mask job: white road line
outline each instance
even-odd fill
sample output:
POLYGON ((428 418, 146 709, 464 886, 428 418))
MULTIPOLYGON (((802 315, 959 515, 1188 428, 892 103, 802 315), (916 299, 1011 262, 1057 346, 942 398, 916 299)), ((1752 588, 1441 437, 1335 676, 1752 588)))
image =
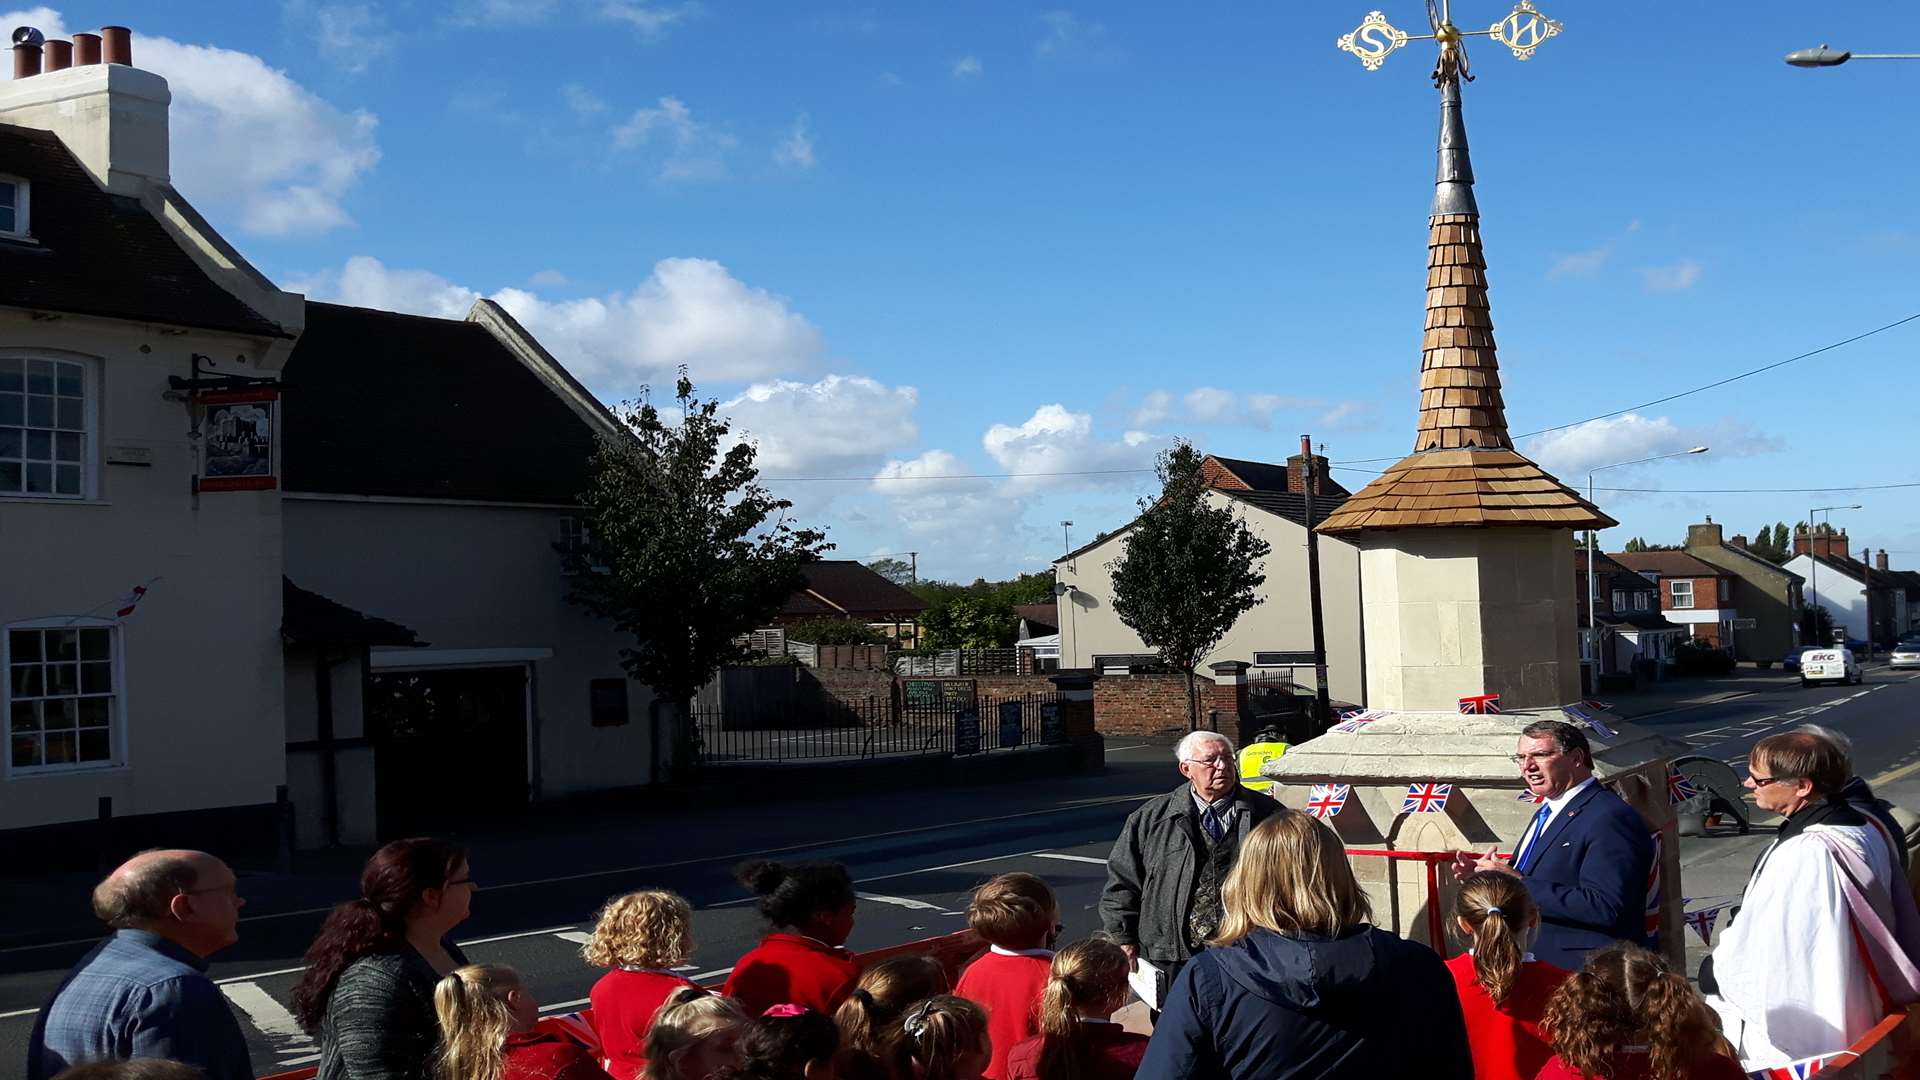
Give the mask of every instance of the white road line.
POLYGON ((255 983, 244 982, 223 986, 223 992, 231 1003, 245 1014, 254 1027, 263 1034, 285 1044, 279 1048, 284 1051, 302 1049, 312 1044, 313 1040, 300 1026, 288 1009, 255 983))
POLYGON ((1091 864, 1106 865, 1108 860, 1104 858, 1052 852, 1041 852, 1033 856, 1039 858, 1087 863, 1091 864))
POLYGON ((880 894, 858 893, 859 899, 915 910, 929 911, 944 916, 959 916, 964 913, 950 910, 940 905, 911 898, 880 894))
POLYGON ((698 973, 688 977, 691 981, 699 982, 729 974, 735 969, 731 966, 698 973))
POLYGON ((221 986, 251 982, 259 979, 303 972, 304 966, 250 973, 214 980, 216 984, 221 986))
POLYGON ((0 1012, 0 1019, 4 1019, 30 1015, 37 1013, 40 1009, 37 1007, 4 1012, 0 1012))
POLYGON ((480 939, 458 942, 463 948, 472 946, 541 935, 552 934, 558 936, 564 931, 573 929, 569 926, 564 925, 498 935, 480 939))
POLYGON ((590 998, 582 998, 563 1002, 541 1005, 539 1012, 544 1013, 552 1013, 576 1008, 590 1003, 590 998))
POLYGON ((554 932, 553 937, 583 945, 590 943, 592 939, 592 933, 586 931, 569 930, 554 932))
POLYGON ((284 1059, 276 1064, 280 1067, 296 1067, 317 1062, 321 1055, 316 1052, 295 1057, 284 1059))
MULTIPOLYGON (((1121 751, 1142 748, 1150 744, 1132 744, 1126 746, 1106 748, 1105 753, 1113 753, 1121 751)), ((1916 675, 1915 678, 1920 678, 1920 675, 1916 675)))
MULTIPOLYGON (((514 939, 556 933, 570 928, 564 927, 549 927, 543 929, 511 933, 484 938, 458 942, 463 948, 514 939)), ((299 973, 305 970, 303 965, 279 969, 250 973, 214 980, 217 985, 228 985, 249 982, 264 978, 299 973)))

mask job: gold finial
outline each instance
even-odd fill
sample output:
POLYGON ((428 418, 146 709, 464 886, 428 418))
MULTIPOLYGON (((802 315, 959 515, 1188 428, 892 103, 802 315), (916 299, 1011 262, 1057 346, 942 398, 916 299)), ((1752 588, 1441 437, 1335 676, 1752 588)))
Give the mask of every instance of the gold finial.
POLYGON ((1508 48, 1519 61, 1531 58, 1539 46, 1565 29, 1563 24, 1539 11, 1530 0, 1520 0, 1508 14, 1486 30, 1472 31, 1461 30, 1452 22, 1448 3, 1437 6, 1429 0, 1428 9, 1431 34, 1413 35, 1392 25, 1381 11, 1371 11, 1355 30, 1336 39, 1336 48, 1354 54, 1367 70, 1377 70, 1388 56, 1411 41, 1432 40, 1440 46, 1440 59, 1436 74, 1466 73, 1465 37, 1486 36, 1508 48))

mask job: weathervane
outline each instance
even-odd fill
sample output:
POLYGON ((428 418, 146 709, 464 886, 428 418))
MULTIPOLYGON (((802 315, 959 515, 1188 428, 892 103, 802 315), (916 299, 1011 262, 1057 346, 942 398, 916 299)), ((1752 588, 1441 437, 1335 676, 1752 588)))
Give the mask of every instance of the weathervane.
POLYGON ((1462 76, 1471 82, 1463 38, 1473 36, 1486 36, 1510 49, 1518 60, 1529 60, 1540 45, 1560 33, 1564 25, 1538 11, 1529 0, 1520 0, 1509 14, 1486 30, 1463 31, 1452 23, 1449 0, 1426 0, 1431 34, 1414 36, 1390 24, 1381 11, 1371 11, 1355 30, 1338 38, 1336 47, 1357 56, 1368 71, 1377 70, 1389 55, 1410 41, 1434 40, 1441 50, 1433 74, 1436 83, 1450 76, 1462 76))

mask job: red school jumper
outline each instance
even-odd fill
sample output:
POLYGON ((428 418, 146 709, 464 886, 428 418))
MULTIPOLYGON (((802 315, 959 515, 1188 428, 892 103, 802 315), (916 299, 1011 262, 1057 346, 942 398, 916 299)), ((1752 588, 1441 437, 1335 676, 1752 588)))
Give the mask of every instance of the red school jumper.
POLYGON ((1571 974, 1565 970, 1542 961, 1528 960, 1521 964, 1505 1002, 1498 1005, 1477 981, 1473 957, 1464 953, 1445 962, 1452 976, 1463 1013, 1473 1059, 1476 1080, 1533 1080, 1552 1055, 1550 1044, 1540 1028, 1546 1005, 1554 990, 1571 974))
MULTIPOLYGON (((1709 1054, 1696 1059, 1683 1073, 1685 1080, 1746 1080, 1749 1075, 1736 1060, 1716 1054, 1709 1054)), ((1651 1075, 1650 1058, 1646 1052, 1615 1052, 1609 1074, 1611 1080, 1649 1080, 1651 1075)), ((1572 1068, 1555 1055, 1537 1075, 1536 1080, 1594 1080, 1587 1075, 1572 1068)))
POLYGON ((980 1005, 987 1013, 992 1049, 991 1062, 981 1075, 987 1080, 1006 1080, 1008 1060, 1014 1047, 1039 1033, 1038 1006, 1049 975, 1052 952, 1044 949, 1010 950, 991 945, 989 952, 970 963, 954 987, 954 994, 980 1005))
MULTIPOLYGON (((1127 1031, 1117 1023, 1081 1020, 1075 1027, 1074 1042, 1085 1066, 1085 1080, 1133 1080, 1150 1041, 1148 1036, 1127 1031)), ((1012 1049, 1007 1062, 1007 1080, 1042 1080, 1038 1070, 1044 1036, 1036 1036, 1022 1042, 1012 1049)))
POLYGON ((772 933, 738 962, 725 985, 723 993, 738 1000, 749 1017, 757 1017, 772 1006, 782 1004, 800 1005, 830 1016, 850 994, 859 978, 859 965, 848 951, 799 934, 772 933))
POLYGON ((601 1041, 602 1052, 608 1061, 607 1072, 616 1080, 635 1080, 645 1067, 644 1045, 646 1035, 658 1011, 672 993, 684 987, 697 987, 696 983, 669 972, 654 970, 630 970, 617 968, 606 972, 589 991, 594 1028, 601 1041))
POLYGON ((587 1051, 568 1039, 538 1031, 509 1034, 505 1043, 502 1080, 608 1080, 608 1075, 587 1051))

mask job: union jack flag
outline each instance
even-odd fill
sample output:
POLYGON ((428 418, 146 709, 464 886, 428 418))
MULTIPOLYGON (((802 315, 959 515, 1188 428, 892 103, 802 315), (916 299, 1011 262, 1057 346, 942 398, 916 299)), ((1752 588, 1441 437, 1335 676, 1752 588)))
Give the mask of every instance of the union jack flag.
POLYGON ((1376 709, 1360 710, 1355 709, 1342 714, 1342 722, 1334 726, 1331 730, 1341 732, 1354 732, 1359 730, 1365 725, 1386 715, 1385 711, 1376 709))
POLYGON ((1542 795, 1537 795, 1529 791, 1523 790, 1518 794, 1518 801, 1526 802, 1538 805, 1546 801, 1546 797, 1542 795))
POLYGON ((1820 1056, 1803 1059, 1780 1066, 1749 1072, 1748 1076, 1757 1080, 1803 1080, 1821 1071, 1828 1062, 1836 1062, 1842 1058, 1851 1059, 1854 1055, 1848 1053, 1839 1055, 1820 1056))
POLYGON ((1409 784, 1401 809, 1401 813, 1437 813, 1442 811, 1451 794, 1451 784, 1442 784, 1428 782, 1409 784))
POLYGON ((536 1030, 567 1039, 579 1045, 597 1058, 602 1054, 602 1043, 592 1022, 592 1009, 541 1017, 536 1026, 536 1030))
POLYGON ((1699 792, 1689 777, 1670 769, 1667 775, 1670 804, 1677 805, 1699 796, 1699 792))
POLYGON ((1458 700, 1459 712, 1465 714, 1496 714, 1501 712, 1498 702, 1500 694, 1494 693, 1463 697, 1458 700))
POLYGON ((1342 810, 1350 792, 1350 784, 1320 784, 1311 786, 1306 812, 1322 820, 1328 820, 1335 816, 1342 810))
POLYGON ((1704 944, 1711 945, 1711 936, 1721 907, 1713 907, 1694 912, 1685 913, 1685 921, 1701 939, 1704 944))
POLYGON ((144 598, 148 590, 146 585, 136 585, 131 590, 116 601, 117 607, 115 614, 117 618, 125 618, 133 614, 139 604, 144 598))
POLYGON ((1662 832, 1656 831, 1651 834, 1653 843, 1653 859, 1650 866, 1647 883, 1644 930, 1650 939, 1657 939, 1660 930, 1661 918, 1660 906, 1663 852, 1664 842, 1662 832))
POLYGON ((1602 711, 1610 711, 1613 707, 1611 703, 1606 702, 1595 699, 1583 699, 1581 704, 1590 709, 1602 711))

